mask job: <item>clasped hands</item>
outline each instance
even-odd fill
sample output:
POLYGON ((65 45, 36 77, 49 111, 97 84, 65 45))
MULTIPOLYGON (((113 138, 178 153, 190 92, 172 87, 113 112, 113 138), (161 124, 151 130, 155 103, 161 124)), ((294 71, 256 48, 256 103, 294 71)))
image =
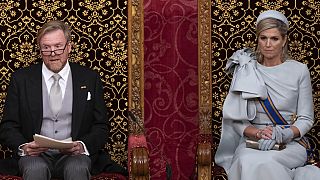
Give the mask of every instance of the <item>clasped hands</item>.
MULTIPOLYGON (((31 142, 26 144, 22 146, 22 148, 24 151, 25 155, 30 156, 38 156, 42 153, 47 151, 50 148, 45 147, 41 147, 33 141, 31 142)), ((80 142, 74 141, 73 144, 74 145, 70 148, 63 149, 59 149, 59 150, 62 154, 71 155, 79 155, 83 153, 84 152, 84 148, 82 144, 80 142)))
POLYGON ((273 126, 268 126, 262 129, 259 129, 256 136, 259 140, 258 142, 259 144, 259 149, 263 151, 267 151, 272 149, 275 145, 276 143, 279 144, 285 144, 289 142, 293 139, 294 134, 291 128, 281 128, 280 126, 276 126, 272 127, 273 126))

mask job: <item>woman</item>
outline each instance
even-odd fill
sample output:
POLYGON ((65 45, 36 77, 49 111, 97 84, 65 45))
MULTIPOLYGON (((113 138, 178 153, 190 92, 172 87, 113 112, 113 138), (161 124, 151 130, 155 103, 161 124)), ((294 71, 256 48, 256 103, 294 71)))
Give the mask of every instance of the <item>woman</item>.
POLYGON ((308 144, 303 137, 312 128, 314 114, 313 107, 312 90, 309 71, 306 65, 294 60, 290 59, 287 52, 287 33, 289 24, 287 19, 282 13, 272 10, 263 12, 257 19, 256 32, 257 33, 258 45, 255 53, 248 49, 237 50, 228 61, 226 69, 233 74, 230 90, 223 107, 223 114, 222 131, 221 140, 215 158, 216 163, 221 166, 226 170, 229 180, 235 180, 239 179, 246 180, 262 180, 266 179, 271 180, 291 180, 295 177, 293 169, 304 165, 307 160, 306 148, 308 144), (246 140, 252 140, 258 144, 256 148, 247 147, 246 140), (285 144, 285 149, 279 150, 275 150, 278 146, 285 144))

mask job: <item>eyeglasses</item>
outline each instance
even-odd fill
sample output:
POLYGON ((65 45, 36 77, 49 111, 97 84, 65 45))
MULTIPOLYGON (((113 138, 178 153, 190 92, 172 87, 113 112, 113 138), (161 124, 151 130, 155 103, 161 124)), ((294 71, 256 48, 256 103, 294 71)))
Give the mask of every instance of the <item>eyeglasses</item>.
POLYGON ((52 51, 47 51, 41 50, 39 51, 43 54, 42 55, 46 56, 50 56, 52 53, 53 51, 55 55, 60 55, 64 53, 64 49, 65 50, 68 43, 69 42, 67 42, 64 47, 63 49, 56 49, 52 51))

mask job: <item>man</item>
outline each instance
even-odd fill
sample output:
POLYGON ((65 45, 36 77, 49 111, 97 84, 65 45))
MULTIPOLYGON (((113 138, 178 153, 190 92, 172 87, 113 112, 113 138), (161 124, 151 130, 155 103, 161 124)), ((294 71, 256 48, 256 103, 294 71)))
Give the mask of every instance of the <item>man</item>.
POLYGON ((4 113, 0 128, 0 136, 4 144, 14 151, 14 155, 18 155, 18 161, 19 171, 25 180, 41 180, 53 178, 62 178, 66 180, 77 179, 90 179, 90 173, 98 173, 109 168, 115 171, 123 171, 118 169, 114 168, 110 159, 102 149, 106 142, 108 136, 107 122, 107 113, 105 103, 103 99, 103 89, 101 81, 98 75, 89 69, 73 63, 68 62, 68 56, 71 51, 71 34, 68 26, 64 23, 60 21, 51 21, 44 25, 38 32, 37 39, 43 63, 19 70, 13 73, 9 87, 5 104, 4 113), (60 140, 72 138, 72 147, 64 149, 51 149, 39 146, 33 139, 33 134, 40 134, 55 139, 60 140))

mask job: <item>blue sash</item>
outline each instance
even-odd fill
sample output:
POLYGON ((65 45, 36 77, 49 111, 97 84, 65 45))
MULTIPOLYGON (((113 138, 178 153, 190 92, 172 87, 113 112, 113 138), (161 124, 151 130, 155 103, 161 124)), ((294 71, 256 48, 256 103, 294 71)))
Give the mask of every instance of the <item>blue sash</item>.
POLYGON ((269 95, 268 96, 265 100, 260 99, 260 101, 259 101, 266 113, 274 125, 288 125, 287 121, 286 121, 278 111, 274 105, 269 95))
MULTIPOLYGON (((276 108, 271 99, 269 95, 268 96, 265 100, 263 100, 259 98, 259 101, 266 113, 274 125, 283 125, 280 127, 285 128, 289 128, 290 126, 288 123, 282 116, 276 108)), ((307 149, 307 153, 309 154, 311 152, 308 152, 311 148, 309 143, 306 138, 302 137, 298 142, 299 144, 303 146, 307 149)))

